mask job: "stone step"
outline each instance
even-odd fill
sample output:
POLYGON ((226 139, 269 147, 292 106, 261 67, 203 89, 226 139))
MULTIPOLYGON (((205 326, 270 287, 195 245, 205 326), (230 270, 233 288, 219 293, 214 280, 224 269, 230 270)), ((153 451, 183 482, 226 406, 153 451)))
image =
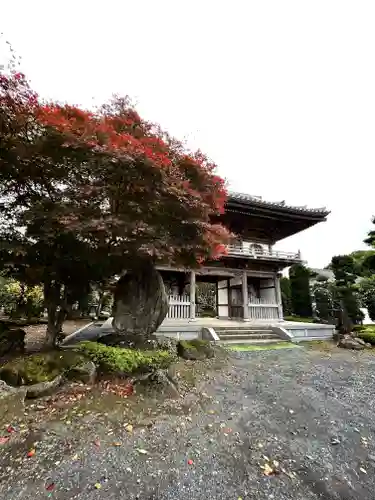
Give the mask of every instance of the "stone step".
POLYGON ((221 333, 219 336, 220 340, 236 340, 234 339, 241 340, 259 340, 263 339, 266 340, 270 340, 274 339, 279 340, 280 338, 276 335, 272 333, 253 333, 249 335, 247 334, 225 334, 221 333))
POLYGON ((270 339, 252 339, 252 338, 244 340, 240 340, 233 338, 226 340, 221 340, 216 342, 217 344, 222 345, 224 346, 228 344, 249 345, 266 345, 271 344, 288 342, 288 341, 281 339, 277 337, 278 338, 270 339))
POLYGON ((272 329, 269 325, 267 326, 256 325, 252 326, 246 326, 240 327, 242 326, 226 327, 212 327, 214 328, 216 332, 231 331, 261 331, 272 331, 272 329))
POLYGON ((223 335, 246 335, 250 336, 255 335, 274 335, 273 331, 269 329, 243 329, 227 330, 223 330, 219 331, 215 330, 219 337, 223 335))

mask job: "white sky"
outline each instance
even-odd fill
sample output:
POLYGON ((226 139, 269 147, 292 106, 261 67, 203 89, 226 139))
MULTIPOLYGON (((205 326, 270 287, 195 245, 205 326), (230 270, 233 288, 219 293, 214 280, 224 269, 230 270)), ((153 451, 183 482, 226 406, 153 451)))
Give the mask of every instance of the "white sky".
POLYGON ((142 0, 71 1, 13 0, 1 4, 0 29, 22 59, 22 68, 40 95, 87 106, 105 100, 114 92, 134 96, 142 116, 158 122, 176 136, 203 150, 218 163, 220 174, 229 180, 232 189, 261 196, 265 199, 315 207, 327 206, 332 212, 327 222, 280 242, 279 247, 291 251, 300 249, 311 267, 325 266, 334 254, 345 253, 364 247, 362 241, 371 225, 370 220, 375 211, 375 0, 226 0, 142 0))

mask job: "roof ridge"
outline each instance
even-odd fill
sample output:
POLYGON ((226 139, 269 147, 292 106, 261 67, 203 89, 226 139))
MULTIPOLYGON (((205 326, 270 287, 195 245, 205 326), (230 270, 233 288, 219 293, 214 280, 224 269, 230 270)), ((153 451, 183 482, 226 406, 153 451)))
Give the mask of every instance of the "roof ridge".
POLYGON ((298 211, 303 212, 328 214, 329 212, 326 207, 314 208, 308 208, 305 204, 305 206, 288 205, 285 200, 277 202, 263 200, 261 196, 256 196, 244 193, 229 190, 228 194, 229 198, 239 201, 251 202, 257 204, 267 206, 276 207, 298 211))

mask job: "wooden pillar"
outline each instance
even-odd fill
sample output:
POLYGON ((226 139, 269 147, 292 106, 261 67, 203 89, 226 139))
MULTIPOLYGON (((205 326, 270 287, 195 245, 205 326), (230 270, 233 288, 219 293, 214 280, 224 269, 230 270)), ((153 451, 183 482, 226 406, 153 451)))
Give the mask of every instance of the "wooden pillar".
POLYGON ((278 314, 279 320, 283 320, 283 314, 282 299, 280 283, 280 274, 276 273, 274 278, 275 284, 275 288, 276 302, 278 305, 278 314))
POLYGON ((196 278, 195 271, 191 271, 190 276, 190 320, 194 320, 196 316, 196 278))
POLYGON ((243 317, 244 321, 248 321, 249 319, 248 294, 247 272, 246 270, 245 270, 243 271, 242 280, 242 291, 243 311, 243 317))

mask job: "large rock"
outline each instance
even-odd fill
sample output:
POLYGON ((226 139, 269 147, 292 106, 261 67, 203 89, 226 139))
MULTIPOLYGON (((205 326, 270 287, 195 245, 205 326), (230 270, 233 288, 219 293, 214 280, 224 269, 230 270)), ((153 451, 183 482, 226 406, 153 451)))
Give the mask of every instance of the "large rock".
POLYGON ((87 361, 81 364, 78 364, 67 371, 66 375, 68 379, 76 382, 80 382, 84 383, 91 384, 95 382, 97 372, 95 364, 91 361, 87 361))
POLYGON ((43 396, 49 395, 55 392, 57 388, 61 385, 62 381, 62 376, 58 375, 57 377, 50 381, 42 382, 24 387, 26 388, 26 397, 32 399, 37 398, 43 396))
POLYGON ((8 329, 4 327, 0 329, 0 357, 12 353, 24 353, 25 344, 24 340, 26 334, 24 330, 20 329, 8 329))
POLYGON ((26 388, 15 388, 8 385, 4 381, 0 380, 0 423, 2 423, 5 419, 9 422, 12 416, 24 411, 24 402, 26 395, 26 388))
POLYGON ((28 391, 33 392, 43 393, 45 390, 49 391, 57 386, 58 377, 62 378, 75 375, 80 380, 92 380, 93 374, 93 365, 82 354, 69 350, 58 350, 49 352, 35 354, 14 359, 9 361, 0 367, 0 379, 4 381, 9 385, 15 387, 26 386, 28 391))
POLYGON ((178 342, 177 347, 177 351, 178 355, 184 359, 189 360, 201 360, 214 357, 214 350, 209 341, 195 339, 188 341, 183 340, 178 342))
POLYGON ((128 272, 118 281, 114 296, 113 327, 117 333, 126 337, 136 344, 138 343, 138 339, 146 338, 156 331, 166 316, 168 311, 168 299, 162 278, 160 274, 150 262, 144 262, 137 268, 128 272))
POLYGON ((338 346, 344 348, 356 350, 361 350, 365 349, 365 342, 364 344, 358 341, 362 339, 360 339, 354 338, 349 335, 344 335, 339 341, 338 346))
POLYGON ((180 395, 177 382, 172 377, 167 370, 158 369, 152 372, 140 374, 135 376, 133 380, 135 384, 149 385, 150 388, 154 388, 159 392, 168 393, 171 397, 179 399, 180 395))

